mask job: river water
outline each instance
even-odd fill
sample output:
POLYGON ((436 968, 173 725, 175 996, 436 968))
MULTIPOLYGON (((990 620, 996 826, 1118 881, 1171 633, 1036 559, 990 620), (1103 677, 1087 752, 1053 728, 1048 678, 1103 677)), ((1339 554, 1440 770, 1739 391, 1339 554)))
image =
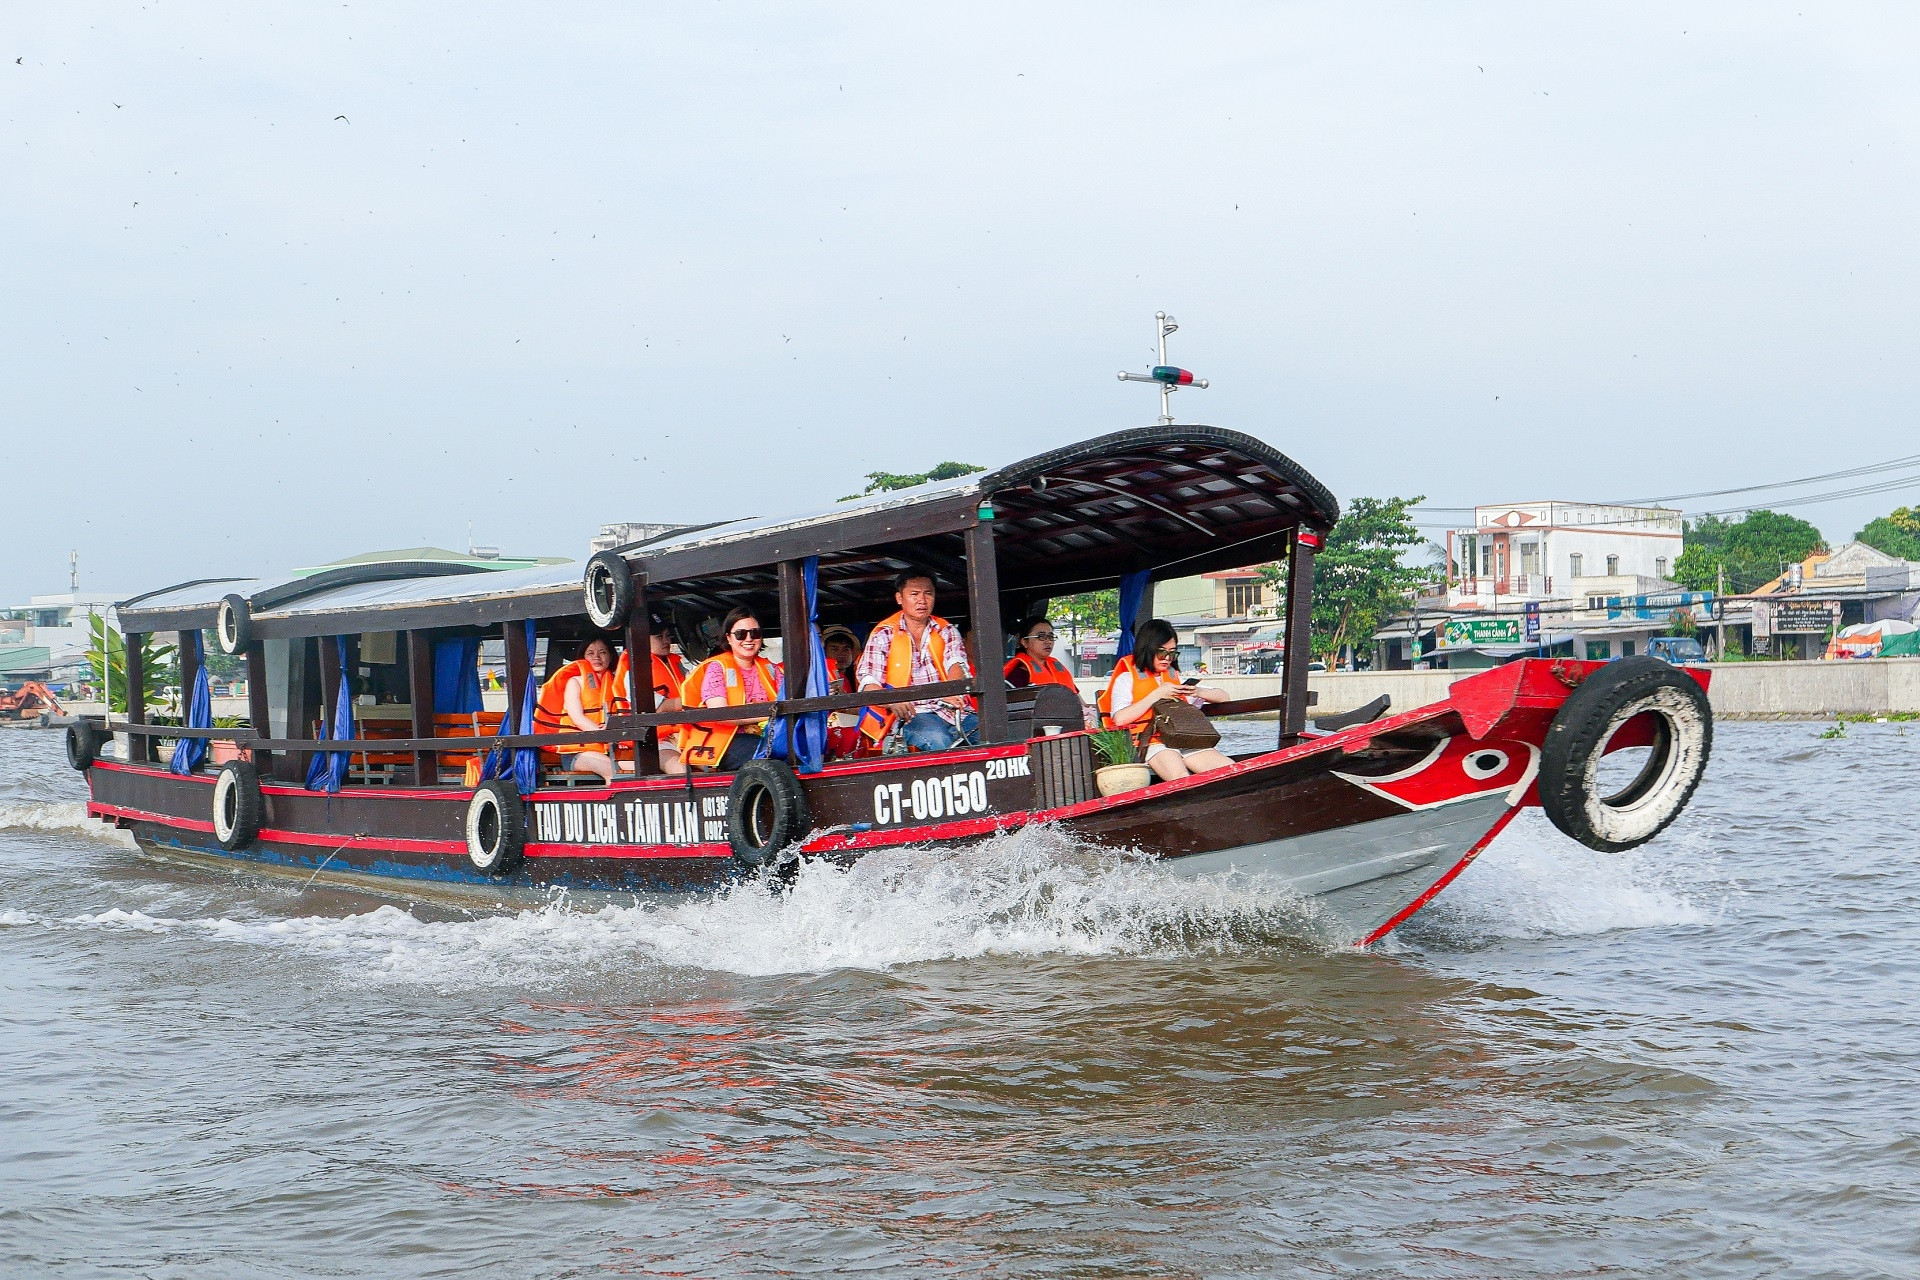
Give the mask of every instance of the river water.
POLYGON ((1257 1276, 1920 1275, 1920 847, 1920 726, 1865 725, 1828 740, 1812 724, 1724 724, 1709 776, 1687 816, 1654 845, 1621 857, 1590 853, 1527 813, 1409 928, 1373 952, 1328 952, 1296 940, 1286 896, 1247 881, 1189 884, 1029 832, 961 857, 907 854, 805 873, 789 897, 746 888, 720 899, 475 916, 154 863, 84 816, 56 733, 0 732, 0 1273, 9 1276, 549 1276, 602 1275, 1257 1276))

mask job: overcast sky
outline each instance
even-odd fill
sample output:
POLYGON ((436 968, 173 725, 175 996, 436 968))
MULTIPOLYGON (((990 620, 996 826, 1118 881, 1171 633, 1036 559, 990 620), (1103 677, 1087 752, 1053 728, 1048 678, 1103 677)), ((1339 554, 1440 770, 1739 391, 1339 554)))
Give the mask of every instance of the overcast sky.
MULTIPOLYGON (((0 525, 0 605, 66 587, 68 549, 80 550, 82 589, 134 592, 188 577, 277 572, 379 547, 476 542, 577 558, 603 520, 702 520, 803 509, 857 489, 862 472, 1003 461, 1154 418, 1158 397, 1113 375, 1149 364, 1154 311, 1178 316, 1172 356, 1214 384, 1174 398, 1180 417, 1253 432, 1297 458, 1341 496, 1425 493, 1435 505, 1645 497, 1777 480, 1916 453, 1916 10, 1802 5, 755 5, 86 5, 65 0, 0 12, 0 421, 8 478, 0 525)), ((1837 542, 1920 489, 1798 509, 1837 542)))

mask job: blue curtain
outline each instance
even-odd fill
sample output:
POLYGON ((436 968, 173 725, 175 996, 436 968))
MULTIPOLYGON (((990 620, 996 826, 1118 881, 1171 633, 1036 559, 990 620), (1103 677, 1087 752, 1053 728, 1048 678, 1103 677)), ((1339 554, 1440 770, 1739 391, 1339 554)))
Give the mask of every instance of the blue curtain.
MULTIPOLYGON (((348 740, 353 736, 352 719, 352 693, 346 636, 335 638, 340 662, 339 685, 330 733, 323 722, 322 740, 348 740)), ((306 783, 307 789, 334 794, 339 792, 350 762, 350 752, 321 752, 314 755, 309 766, 306 783)))
MULTIPOLYGON (((789 717, 774 717, 767 724, 757 756, 761 758, 777 755, 795 764, 798 773, 806 774, 819 773, 824 767, 829 712, 812 712, 789 717)), ((823 696, 828 687, 826 665, 817 618, 817 591, 818 557, 808 557, 803 564, 803 579, 810 640, 806 688, 809 696, 823 696)), ((783 668, 779 696, 784 698, 786 682, 783 668)))
MULTIPOLYGON (((532 795, 539 782, 538 749, 494 747, 486 756, 481 771, 483 781, 506 777, 510 772, 521 796, 532 795)), ((532 668, 532 660, 535 649, 535 623, 530 620, 525 623, 529 672, 520 705, 520 715, 515 717, 511 710, 503 717, 499 736, 525 736, 533 733, 533 715, 538 696, 539 682, 532 668)))
POLYGON ((1116 651, 1116 658, 1130 655, 1134 646, 1133 638, 1136 626, 1145 620, 1135 616, 1139 611, 1150 576, 1150 570, 1143 570, 1123 575, 1119 587, 1119 614, 1120 622, 1119 641, 1116 651))
POLYGON ((433 711, 448 713, 469 713, 483 710, 483 703, 478 664, 481 641, 477 638, 437 641, 433 647, 434 670, 433 711))
MULTIPOLYGON (((192 631, 187 634, 199 660, 186 712, 185 725, 192 728, 212 728, 209 681, 204 662, 204 654, 200 631, 192 631)), ((198 738, 179 739, 169 764, 170 771, 184 776, 192 773, 200 766, 209 749, 207 740, 198 738)))

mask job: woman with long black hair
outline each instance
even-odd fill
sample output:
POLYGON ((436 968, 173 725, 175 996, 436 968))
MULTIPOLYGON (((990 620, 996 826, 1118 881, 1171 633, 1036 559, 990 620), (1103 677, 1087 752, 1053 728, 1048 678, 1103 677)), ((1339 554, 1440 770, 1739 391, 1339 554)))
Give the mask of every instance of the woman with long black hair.
MULTIPOLYGON (((1113 727, 1133 729, 1153 716, 1159 703, 1167 699, 1179 699, 1194 704, 1227 701, 1229 696, 1224 691, 1200 685, 1182 685, 1178 672, 1178 644, 1176 630, 1163 619, 1152 619, 1137 629, 1133 654, 1119 661, 1099 702, 1100 712, 1113 727)), ((1146 747, 1143 759, 1161 780, 1170 781, 1232 765, 1232 760, 1216 748, 1206 748, 1182 753, 1153 738, 1146 747)))

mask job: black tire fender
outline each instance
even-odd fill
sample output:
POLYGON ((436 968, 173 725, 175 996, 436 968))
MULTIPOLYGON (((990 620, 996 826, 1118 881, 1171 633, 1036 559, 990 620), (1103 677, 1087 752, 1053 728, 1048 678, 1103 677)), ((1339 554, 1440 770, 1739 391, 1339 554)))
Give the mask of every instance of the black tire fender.
POLYGON ((516 785, 511 780, 495 779, 481 783, 469 800, 464 826, 469 860, 476 869, 491 876, 504 877, 513 873, 523 860, 525 839, 525 819, 524 804, 516 785))
POLYGON ((1587 846, 1605 852, 1621 852, 1649 841, 1683 812, 1704 775, 1712 747, 1712 715, 1706 693, 1694 679, 1657 658, 1638 656, 1614 661, 1593 674, 1574 690, 1552 721, 1541 754, 1538 788, 1544 814, 1560 831, 1587 846), (1608 742, 1630 721, 1642 715, 1650 717, 1654 739, 1643 767, 1627 787, 1603 797, 1597 771, 1608 742))
POLYGON ((70 767, 85 773, 97 760, 100 742, 93 725, 88 721, 77 719, 67 726, 65 741, 66 756, 70 767))
POLYGON ((216 642, 222 653, 231 656, 243 654, 252 642, 250 611, 247 599, 240 594, 228 594, 222 598, 217 607, 215 621, 216 642))
POLYGON ((254 842, 264 824, 265 804, 256 769, 249 761, 233 760, 224 764, 216 778, 212 798, 214 834, 221 847, 230 852, 242 851, 254 842))
POLYGON ((601 551, 590 557, 583 573, 583 594, 586 614, 593 624, 603 630, 615 630, 625 626, 633 604, 634 590, 631 567, 623 557, 612 551, 601 551))
POLYGON ((733 858, 745 870, 756 871, 774 861, 784 850, 801 842, 813 827, 802 787, 790 766, 786 762, 768 759, 751 761, 739 770, 729 790, 726 829, 733 858))

